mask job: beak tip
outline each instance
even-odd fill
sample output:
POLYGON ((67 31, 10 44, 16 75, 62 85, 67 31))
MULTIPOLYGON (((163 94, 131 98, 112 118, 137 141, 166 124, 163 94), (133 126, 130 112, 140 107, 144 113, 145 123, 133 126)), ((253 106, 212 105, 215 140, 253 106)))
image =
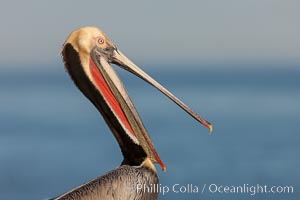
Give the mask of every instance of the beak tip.
POLYGON ((208 128, 210 132, 211 135, 213 131, 213 125, 207 121, 203 120, 205 122, 201 122, 204 126, 208 128))
POLYGON ((213 126, 211 124, 208 126, 210 133, 211 135, 213 131, 213 126))
POLYGON ((161 163, 161 167, 163 172, 166 172, 166 165, 163 163, 161 163))
POLYGON ((158 163, 161 167, 163 172, 166 172, 166 166, 160 159, 159 157, 157 161, 158 163))

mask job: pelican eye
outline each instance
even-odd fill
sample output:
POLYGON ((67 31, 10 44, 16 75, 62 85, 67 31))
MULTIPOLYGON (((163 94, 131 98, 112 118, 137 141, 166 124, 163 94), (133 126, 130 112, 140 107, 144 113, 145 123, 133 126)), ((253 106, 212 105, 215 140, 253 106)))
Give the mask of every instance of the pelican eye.
POLYGON ((103 44, 104 42, 105 41, 101 38, 99 38, 98 41, 99 44, 103 44))

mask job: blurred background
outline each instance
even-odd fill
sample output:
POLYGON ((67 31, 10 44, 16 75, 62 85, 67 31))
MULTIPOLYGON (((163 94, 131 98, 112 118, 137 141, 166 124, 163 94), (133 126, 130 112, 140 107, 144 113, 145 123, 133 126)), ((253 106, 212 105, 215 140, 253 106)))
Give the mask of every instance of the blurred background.
MULTIPOLYGON (((75 87, 65 71, 60 54, 61 47, 70 32, 80 27, 91 25, 100 27, 128 57, 202 116, 213 124, 215 129, 212 135, 203 127, 155 89, 134 76, 115 67, 128 90, 161 157, 167 166, 166 174, 157 167, 161 185, 192 184, 200 187, 204 184, 233 185, 243 185, 294 186, 294 194, 256 194, 255 199, 299 199, 300 175, 300 137, 299 133, 300 115, 300 50, 299 1, 262 0, 244 1, 235 0, 223 1, 157 1, 81 1, 27 1, 4 1, 0 8, 0 148, 0 199, 46 199, 62 193, 73 187, 113 169, 121 163, 122 157, 117 143, 100 115, 92 105, 75 87)), ((159 199, 253 199, 250 194, 213 194, 207 191, 202 194, 198 193, 166 194, 159 199)))

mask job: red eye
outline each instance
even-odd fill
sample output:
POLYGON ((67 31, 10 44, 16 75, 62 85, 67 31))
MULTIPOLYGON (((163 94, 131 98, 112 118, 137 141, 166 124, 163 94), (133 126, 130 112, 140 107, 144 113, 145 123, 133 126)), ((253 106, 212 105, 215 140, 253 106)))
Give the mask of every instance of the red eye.
POLYGON ((105 41, 101 38, 99 38, 98 41, 99 44, 103 44, 104 42, 105 41))

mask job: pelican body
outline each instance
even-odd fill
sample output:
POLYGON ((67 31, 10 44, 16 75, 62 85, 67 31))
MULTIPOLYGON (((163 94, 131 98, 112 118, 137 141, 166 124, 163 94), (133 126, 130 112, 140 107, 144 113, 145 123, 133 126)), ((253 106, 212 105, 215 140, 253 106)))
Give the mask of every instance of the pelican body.
POLYGON ((158 184, 158 179, 157 175, 154 171, 150 170, 146 167, 137 167, 126 165, 122 165, 116 169, 109 172, 102 176, 92 180, 60 196, 53 199, 54 200, 101 200, 99 199, 129 200, 134 199, 153 200, 158 198, 158 192, 152 188, 156 187, 158 184))
POLYGON ((166 89, 147 74, 125 56, 111 41, 101 30, 95 27, 84 27, 72 32, 63 45, 62 54, 65 66, 67 71, 76 85, 83 94, 91 101, 101 114, 115 137, 119 145, 124 158, 120 167, 111 171, 104 175, 75 188, 53 199, 56 200, 87 200, 110 199, 133 199, 137 200, 144 199, 150 200, 159 198, 157 191, 152 191, 139 189, 142 184, 146 188, 158 184, 158 179, 154 163, 158 163, 165 172, 166 167, 160 158, 143 124, 141 119, 124 86, 111 64, 115 64, 139 77, 158 89, 194 118, 212 131, 212 125, 202 118, 166 89))

